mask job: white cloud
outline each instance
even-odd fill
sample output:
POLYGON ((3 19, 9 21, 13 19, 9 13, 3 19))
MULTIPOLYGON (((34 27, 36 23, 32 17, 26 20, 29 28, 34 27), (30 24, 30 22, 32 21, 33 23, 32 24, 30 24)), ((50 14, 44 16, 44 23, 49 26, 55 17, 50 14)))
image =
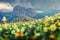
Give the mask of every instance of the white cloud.
POLYGON ((34 11, 37 13, 43 13, 43 11, 34 11))
POLYGON ((11 4, 2 2, 0 2, 0 12, 9 12, 13 11, 13 6, 12 8, 11 4))

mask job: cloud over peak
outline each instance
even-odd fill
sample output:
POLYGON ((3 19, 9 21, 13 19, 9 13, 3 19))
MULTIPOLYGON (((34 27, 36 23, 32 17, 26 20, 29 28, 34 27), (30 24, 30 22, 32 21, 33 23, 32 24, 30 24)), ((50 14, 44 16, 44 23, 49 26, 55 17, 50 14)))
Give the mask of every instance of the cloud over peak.
POLYGON ((0 2, 0 12, 9 12, 13 11, 13 6, 12 8, 11 4, 3 2, 0 2))

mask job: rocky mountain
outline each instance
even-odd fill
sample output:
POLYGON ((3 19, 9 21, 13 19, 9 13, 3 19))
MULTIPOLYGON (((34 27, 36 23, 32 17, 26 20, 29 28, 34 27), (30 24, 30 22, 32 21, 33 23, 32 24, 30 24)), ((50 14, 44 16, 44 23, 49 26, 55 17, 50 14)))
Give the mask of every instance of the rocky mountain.
POLYGON ((32 8, 26 8, 19 6, 14 7, 14 9, 12 12, 6 13, 0 12, 1 17, 0 15, 1 18, 0 19, 2 19, 4 15, 7 19, 9 21, 7 22, 13 21, 13 20, 18 18, 21 19, 21 17, 24 19, 24 17, 21 16, 23 16, 27 16, 32 18, 35 14, 36 14, 32 8))
POLYGON ((35 15, 36 14, 32 8, 25 8, 20 6, 16 6, 14 9, 13 14, 20 17, 21 16, 27 16, 31 17, 35 15))

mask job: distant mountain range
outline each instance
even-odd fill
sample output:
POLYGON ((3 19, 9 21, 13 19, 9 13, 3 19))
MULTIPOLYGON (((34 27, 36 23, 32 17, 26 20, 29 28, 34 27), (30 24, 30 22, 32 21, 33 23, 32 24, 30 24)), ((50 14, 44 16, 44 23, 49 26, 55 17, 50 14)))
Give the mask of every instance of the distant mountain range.
POLYGON ((60 13, 60 10, 50 10, 43 13, 40 13, 36 14, 33 18, 37 19, 42 18, 44 18, 46 16, 51 16, 55 14, 60 13))
POLYGON ((9 23, 10 21, 16 21, 16 20, 19 20, 20 21, 20 20, 23 20, 23 21, 28 18, 28 19, 31 19, 32 20, 32 19, 39 19, 39 18, 44 18, 47 15, 48 16, 54 15, 55 13, 59 13, 60 12, 60 10, 50 10, 50 11, 46 11, 45 13, 37 13, 34 11, 34 9, 31 8, 27 8, 28 9, 24 8, 25 7, 17 6, 14 9, 12 12, 9 12, 9 13, 3 13, 3 12, 0 12, 0 23, 3 16, 6 16, 7 19, 9 23), (22 16, 24 16, 22 17, 22 16), (31 18, 33 18, 31 19, 31 18))

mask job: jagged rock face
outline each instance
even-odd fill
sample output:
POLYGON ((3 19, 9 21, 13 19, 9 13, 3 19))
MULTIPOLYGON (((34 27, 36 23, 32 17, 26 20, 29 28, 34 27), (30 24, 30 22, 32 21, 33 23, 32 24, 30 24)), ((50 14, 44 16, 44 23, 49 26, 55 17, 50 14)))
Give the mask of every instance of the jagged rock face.
POLYGON ((30 16, 31 17, 35 15, 36 14, 32 8, 27 8, 27 9, 23 7, 19 6, 16 6, 14 9, 14 14, 18 16, 22 16, 20 15, 25 16, 30 16))

